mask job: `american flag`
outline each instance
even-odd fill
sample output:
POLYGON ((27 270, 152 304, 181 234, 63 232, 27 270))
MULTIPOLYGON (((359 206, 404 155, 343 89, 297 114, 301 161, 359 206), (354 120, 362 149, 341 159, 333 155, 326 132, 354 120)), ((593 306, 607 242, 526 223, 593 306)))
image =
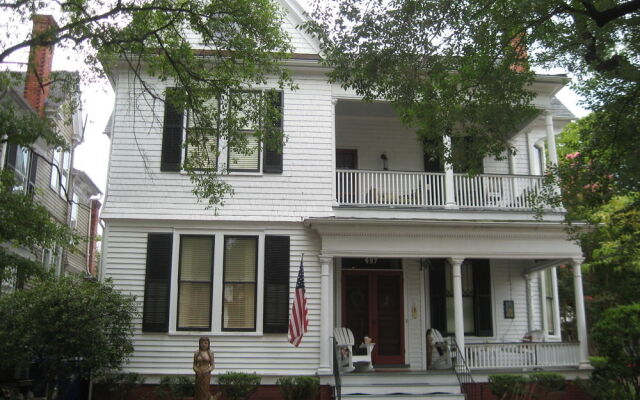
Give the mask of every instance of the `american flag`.
POLYGON ((308 315, 307 302, 305 292, 303 261, 304 254, 302 255, 295 291, 295 297, 292 306, 289 322, 289 340, 296 348, 300 343, 305 332, 307 332, 308 324, 308 315))

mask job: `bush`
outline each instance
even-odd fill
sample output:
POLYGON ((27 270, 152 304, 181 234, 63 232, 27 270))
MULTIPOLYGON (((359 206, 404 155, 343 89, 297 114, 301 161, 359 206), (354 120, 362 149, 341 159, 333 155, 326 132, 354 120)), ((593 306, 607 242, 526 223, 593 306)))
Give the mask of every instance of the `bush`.
POLYGON ((538 388, 546 392, 557 392, 564 391, 566 384, 564 376, 558 373, 546 372, 537 372, 529 375, 529 380, 530 384, 534 385, 538 388))
POLYGON ((565 380, 563 375, 557 373, 543 372, 536 372, 528 376, 524 375, 498 374, 489 376, 489 382, 491 386, 492 393, 499 399, 546 399, 549 392, 563 391, 565 387, 565 380))
POLYGON ((524 395, 526 391, 528 381, 527 377, 522 375, 503 374, 489 375, 489 381, 492 393, 499 399, 505 399, 511 397, 524 395))
POLYGON ((310 376, 300 376, 298 377, 281 377, 276 382, 279 387, 281 393, 286 400, 314 400, 318 395, 320 384, 319 378, 310 376))
POLYGON ((636 399, 640 391, 640 304, 634 304, 611 308, 605 311, 600 319, 594 326, 592 336, 601 357, 591 358, 594 368, 591 381, 588 385, 594 386, 590 390, 594 399, 609 399, 614 398, 619 400, 636 399))
POLYGON ((47 384, 47 398, 52 400, 56 379, 79 373, 87 377, 90 371, 94 376, 119 369, 133 351, 131 339, 133 332, 132 318, 137 314, 134 299, 119 293, 110 282, 103 283, 90 281, 75 277, 60 277, 33 281, 33 287, 0 296, 0 368, 29 368, 35 360, 47 384))
POLYGON ((218 377, 218 381, 221 391, 225 396, 226 399, 231 400, 237 400, 246 399, 257 390, 260 384, 261 378, 254 373, 250 374, 237 372, 226 372, 218 377))
POLYGON ((180 376, 177 375, 173 376, 163 376, 160 380, 160 385, 156 388, 155 393, 158 397, 164 400, 175 400, 182 399, 186 397, 193 397, 195 393, 195 378, 191 376, 180 376))

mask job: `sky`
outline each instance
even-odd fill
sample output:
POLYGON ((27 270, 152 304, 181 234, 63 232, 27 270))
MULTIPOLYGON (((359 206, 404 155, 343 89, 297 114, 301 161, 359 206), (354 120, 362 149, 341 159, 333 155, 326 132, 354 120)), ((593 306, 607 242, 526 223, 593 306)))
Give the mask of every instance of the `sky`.
MULTIPOLYGON (((110 85, 105 79, 97 82, 83 83, 81 88, 83 103, 83 116, 86 120, 86 125, 83 143, 78 146, 75 153, 74 168, 85 171, 102 192, 105 193, 107 177, 110 142, 109 138, 103 133, 114 105, 114 95, 110 85)), ((53 69, 71 71, 82 70, 84 63, 78 54, 71 49, 56 49, 54 54, 53 69)), ((576 116, 581 117, 589 113, 578 105, 579 98, 569 87, 565 87, 556 95, 576 116)), ((28 55, 27 50, 13 54, 8 61, 14 63, 14 66, 24 65, 28 55)), ((299 2, 308 10, 310 9, 310 1, 303 0, 299 2)), ((551 71, 548 73, 558 73, 562 71, 551 71)), ((0 20, 0 31, 3 24, 0 20)))

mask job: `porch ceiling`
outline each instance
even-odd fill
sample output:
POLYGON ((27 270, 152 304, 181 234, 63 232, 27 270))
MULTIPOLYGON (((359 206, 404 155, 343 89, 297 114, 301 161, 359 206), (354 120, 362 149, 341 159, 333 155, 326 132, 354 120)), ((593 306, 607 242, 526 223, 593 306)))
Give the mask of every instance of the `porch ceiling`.
POLYGON ((305 225, 314 230, 320 235, 322 244, 322 255, 327 256, 407 257, 433 258, 448 257, 520 259, 566 259, 583 257, 580 247, 568 238, 562 226, 556 223, 532 222, 512 223, 443 221, 412 221, 334 218, 311 218, 304 221, 305 225))

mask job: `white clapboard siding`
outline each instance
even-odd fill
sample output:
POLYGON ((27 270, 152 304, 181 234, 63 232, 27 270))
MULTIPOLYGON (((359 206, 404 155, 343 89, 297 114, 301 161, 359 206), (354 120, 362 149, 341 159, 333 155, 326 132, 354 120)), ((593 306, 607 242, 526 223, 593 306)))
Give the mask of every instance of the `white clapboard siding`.
MULTIPOLYGON (((197 217, 201 219, 287 220, 299 221, 301 217, 326 216, 331 215, 333 175, 333 119, 330 87, 323 75, 302 75, 296 79, 298 90, 284 92, 284 129, 287 139, 284 149, 282 174, 233 174, 222 178, 234 187, 235 194, 225 200, 225 205, 215 210, 206 210, 206 201, 199 203, 191 192, 192 184, 184 173, 160 172, 163 104, 136 95, 134 102, 129 94, 135 90, 124 72, 116 88, 117 95, 107 196, 102 214, 103 218, 152 218, 161 215, 174 219, 197 217)), ((162 90, 166 84, 152 81, 158 90, 162 90)))
MULTIPOLYGON (((191 234, 196 228, 205 235, 232 229, 239 235, 246 228, 249 235, 261 230, 269 234, 290 235, 291 241, 290 291, 294 288, 298 270, 300 255, 304 253, 305 280, 307 291, 309 314, 309 330, 298 349, 288 343, 286 334, 268 334, 219 332, 215 333, 205 332, 168 334, 164 333, 142 333, 140 316, 135 320, 134 353, 126 367, 125 371, 157 375, 165 374, 190 373, 193 353, 197 347, 198 338, 202 333, 210 337, 216 360, 216 373, 231 370, 255 371, 261 375, 298 373, 311 375, 319 366, 320 286, 320 268, 318 260, 319 240, 300 224, 284 224, 268 226, 253 224, 210 224, 192 225, 191 234)), ((171 232, 175 226, 162 222, 128 222, 109 221, 107 227, 107 238, 104 251, 104 275, 113 279, 116 286, 119 290, 137 297, 139 309, 141 313, 144 290, 147 233, 152 232, 171 232)), ((182 228, 190 225, 182 222, 182 228)), ((214 301, 214 314, 217 309, 214 301)))
MULTIPOLYGON (((499 342, 516 342, 521 341, 528 329, 527 315, 526 282, 523 276, 523 268, 527 263, 527 261, 512 260, 492 260, 492 279, 494 287, 494 326, 496 326, 496 340, 499 342), (515 309, 515 319, 505 319, 503 309, 503 300, 513 300, 515 309)), ((539 318, 537 315, 532 318, 539 318)))

